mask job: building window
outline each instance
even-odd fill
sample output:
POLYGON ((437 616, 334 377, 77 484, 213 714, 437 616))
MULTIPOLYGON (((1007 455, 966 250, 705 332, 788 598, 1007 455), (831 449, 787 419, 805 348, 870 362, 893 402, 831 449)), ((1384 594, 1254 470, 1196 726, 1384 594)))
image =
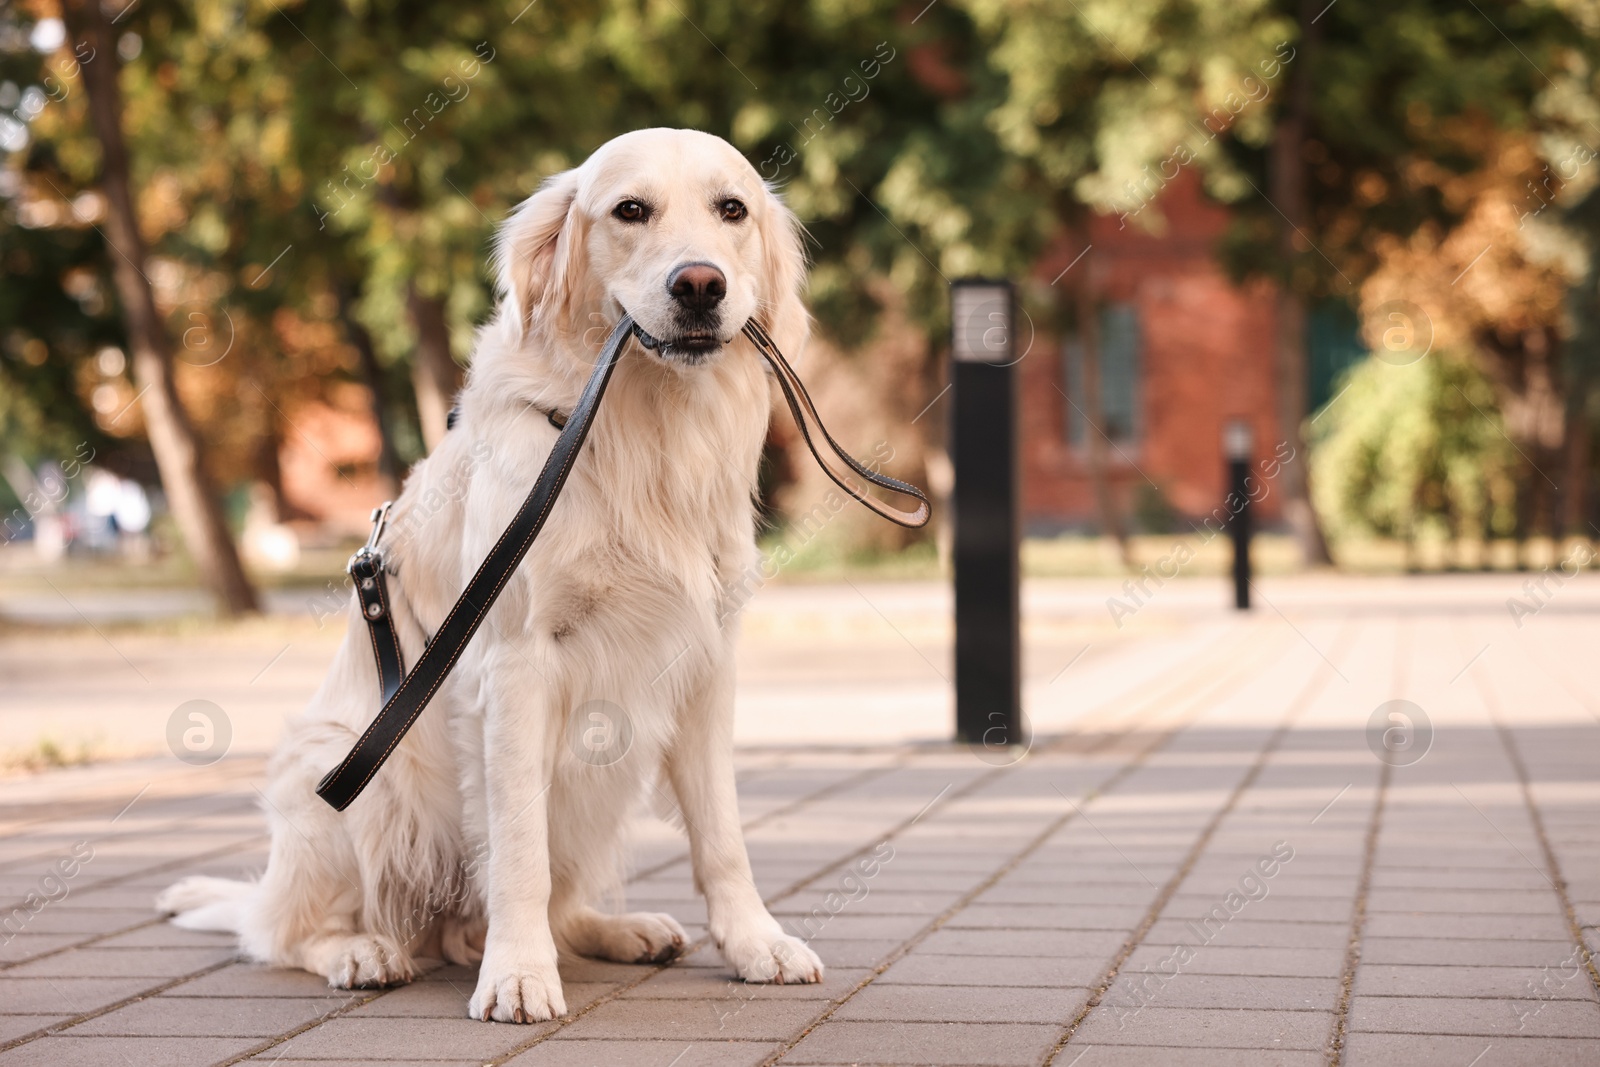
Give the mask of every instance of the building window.
MULTIPOLYGON (((1142 431, 1139 399, 1141 388, 1141 333, 1137 308, 1131 303, 1112 303, 1101 308, 1099 323, 1100 341, 1102 430, 1115 444, 1137 443, 1142 431)), ((1080 447, 1086 445, 1089 429, 1083 384, 1082 345, 1076 338, 1067 342, 1064 350, 1068 396, 1066 419, 1071 444, 1080 447)))
POLYGON ((1354 309, 1344 301, 1330 299, 1313 306, 1306 318, 1306 331, 1309 411, 1317 412, 1337 394, 1343 374, 1351 367, 1367 358, 1368 352, 1361 338, 1361 323, 1354 309))

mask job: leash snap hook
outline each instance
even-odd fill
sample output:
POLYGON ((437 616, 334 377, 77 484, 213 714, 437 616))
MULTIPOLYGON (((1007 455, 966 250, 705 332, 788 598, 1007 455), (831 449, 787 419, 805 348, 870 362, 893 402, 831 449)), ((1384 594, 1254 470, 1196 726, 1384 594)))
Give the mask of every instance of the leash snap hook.
POLYGON ((368 539, 363 548, 369 551, 375 550, 386 526, 388 515, 393 503, 392 501, 386 501, 381 505, 373 509, 370 516, 370 520, 373 525, 368 539))
POLYGON ((393 502, 387 501, 371 512, 372 527, 367 540, 347 561, 346 573, 364 589, 371 590, 375 584, 375 573, 383 567, 378 547, 386 526, 388 515, 393 502))

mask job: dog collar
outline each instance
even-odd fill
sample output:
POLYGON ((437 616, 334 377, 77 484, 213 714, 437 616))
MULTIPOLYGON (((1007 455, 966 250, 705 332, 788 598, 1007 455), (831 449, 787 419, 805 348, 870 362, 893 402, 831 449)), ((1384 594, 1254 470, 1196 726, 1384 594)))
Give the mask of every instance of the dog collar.
MULTIPOLYGON (((529 404, 537 411, 544 415, 553 427, 559 431, 565 428, 568 416, 555 409, 548 409, 535 404, 529 404)), ((460 406, 456 405, 451 408, 447 415, 447 430, 453 430, 460 420, 461 412, 460 406)))

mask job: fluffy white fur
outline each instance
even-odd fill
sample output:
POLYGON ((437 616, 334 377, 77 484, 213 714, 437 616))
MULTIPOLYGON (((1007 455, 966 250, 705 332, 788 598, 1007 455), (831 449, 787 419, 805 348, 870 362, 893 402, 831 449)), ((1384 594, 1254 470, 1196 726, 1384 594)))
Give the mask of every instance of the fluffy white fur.
POLYGON ((624 823, 636 804, 669 787, 688 834, 696 884, 707 900, 710 932, 731 967, 747 981, 820 981, 821 961, 769 915, 753 883, 738 816, 732 760, 733 656, 737 617, 755 557, 752 496, 771 404, 762 358, 737 331, 757 314, 785 352, 797 355, 807 335, 798 223, 730 144, 701 132, 655 129, 615 138, 579 167, 551 178, 503 226, 496 255, 502 302, 480 333, 457 426, 406 481, 384 542, 406 662, 411 665, 534 481, 558 433, 539 409, 570 411, 611 327, 626 310, 657 339, 675 336, 668 279, 682 263, 714 264, 728 279, 714 349, 699 359, 629 344, 568 483, 543 532, 447 683, 363 795, 341 815, 313 794, 320 777, 339 762, 378 709, 378 681, 365 625, 352 605, 346 637, 323 684, 271 759, 265 807, 272 834, 270 862, 256 885, 190 877, 158 898, 180 925, 236 931, 252 959, 322 973, 336 988, 408 981, 420 956, 482 962, 471 1017, 532 1023, 564 1014, 557 951, 627 962, 670 959, 685 943, 684 931, 669 915, 603 912, 595 906, 617 883, 624 823), (605 767, 580 758, 593 700, 621 708, 633 737, 625 756, 605 767), (630 197, 653 208, 646 223, 622 221, 612 212, 630 197), (721 206, 731 197, 748 205, 748 218, 729 221, 721 206))

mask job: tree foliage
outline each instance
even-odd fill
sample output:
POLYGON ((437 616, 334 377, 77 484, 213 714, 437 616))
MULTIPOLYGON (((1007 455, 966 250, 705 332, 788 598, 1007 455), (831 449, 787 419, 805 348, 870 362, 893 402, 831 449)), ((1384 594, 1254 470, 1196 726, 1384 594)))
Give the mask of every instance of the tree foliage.
MULTIPOLYGON (((695 126, 728 137, 789 200, 812 234, 811 298, 824 332, 847 351, 870 340, 886 316, 922 332, 922 378, 931 376, 947 325, 946 282, 962 274, 1026 275, 1047 242, 1094 210, 1159 231, 1161 187, 1191 167, 1235 214, 1223 257, 1236 273, 1274 277, 1311 301, 1332 295, 1372 308, 1363 288, 1421 236, 1438 244, 1471 223, 1490 171, 1504 188, 1568 158, 1581 137, 1600 149, 1593 77, 1597 11, 1589 0, 1460 5, 1439 0, 1342 0, 1321 10, 1279 0, 950 0, 925 6, 884 0, 499 0, 439 5, 410 0, 188 0, 130 6, 117 16, 135 187, 170 331, 193 340, 178 384, 198 415, 215 473, 228 484, 268 476, 259 444, 294 434, 286 412, 359 383, 383 394, 405 459, 423 448, 407 378, 418 355, 417 299, 436 302, 450 327, 454 357, 462 360, 493 299, 484 267, 495 224, 540 182, 621 131, 650 125, 695 126), (1308 220, 1288 252, 1267 172, 1295 76, 1309 77, 1308 220), (377 369, 356 358, 361 330, 373 338, 377 369), (1526 164, 1510 176, 1498 167, 1514 145, 1526 164), (234 345, 226 359, 209 363, 225 335, 234 345)), ((0 14, 0 134, 13 149, 0 185, 0 416, 9 448, 32 453, 95 438, 132 470, 144 453, 136 415, 108 422, 135 391, 98 350, 120 340, 93 200, 99 165, 70 48, 36 32, 58 14, 54 0, 22 0, 0 14)), ((1595 248, 1580 207, 1598 167, 1586 162, 1565 183, 1558 207, 1586 269, 1595 248)), ((1550 318, 1557 343, 1567 343, 1594 302, 1592 270, 1563 273, 1568 298, 1550 318)), ((1484 333, 1457 346, 1463 365, 1484 333)))

